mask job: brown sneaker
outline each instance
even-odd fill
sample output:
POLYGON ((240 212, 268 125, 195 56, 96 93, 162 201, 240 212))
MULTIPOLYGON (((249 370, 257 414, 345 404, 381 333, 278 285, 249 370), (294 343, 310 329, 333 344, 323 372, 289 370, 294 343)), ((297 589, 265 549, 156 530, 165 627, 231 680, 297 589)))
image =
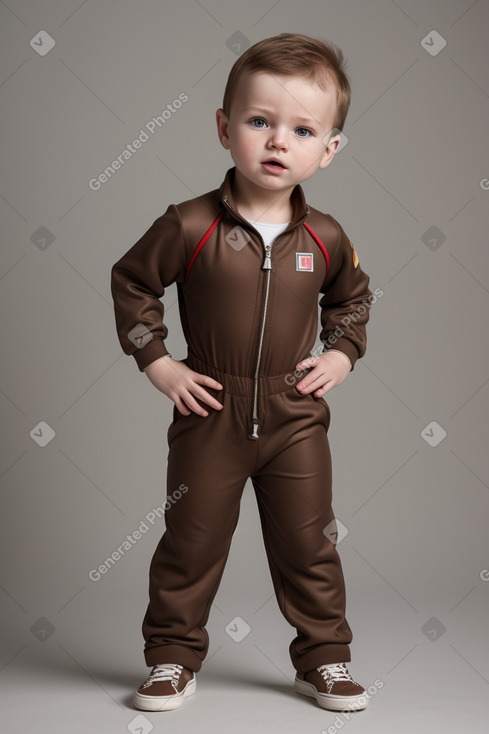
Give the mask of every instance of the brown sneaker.
POLYGON ((304 674, 297 673, 295 678, 294 687, 296 692, 315 698, 318 704, 323 708, 336 711, 349 710, 358 710, 366 708, 368 701, 368 696, 364 688, 353 679, 348 671, 345 663, 323 665, 304 674))
POLYGON ((196 688, 195 672, 179 664, 156 664, 147 679, 138 689, 134 697, 133 701, 136 708, 148 711, 161 711, 174 709, 182 706, 186 697, 194 693, 196 688))

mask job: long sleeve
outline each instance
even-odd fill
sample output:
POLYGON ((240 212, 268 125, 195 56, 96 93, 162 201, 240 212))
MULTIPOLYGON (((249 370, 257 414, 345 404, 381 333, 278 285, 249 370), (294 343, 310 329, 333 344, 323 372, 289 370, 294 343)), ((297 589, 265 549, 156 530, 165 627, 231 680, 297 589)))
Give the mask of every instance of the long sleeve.
POLYGON ((366 332, 372 293, 369 288, 369 277, 361 268, 353 245, 339 223, 333 219, 337 227, 338 237, 336 245, 331 251, 329 272, 321 290, 323 295, 319 302, 321 310, 321 326, 320 339, 325 349, 334 349, 344 352, 350 359, 353 371, 356 360, 365 354, 367 338, 366 332))
POLYGON ((164 312, 164 304, 159 300, 164 294, 164 289, 177 280, 183 283, 187 261, 181 220, 176 206, 172 204, 163 215, 158 218, 141 238, 111 267, 111 290, 114 306, 117 335, 124 353, 134 357, 140 371, 157 359, 169 354, 164 342, 168 334, 168 329, 163 322, 164 312))

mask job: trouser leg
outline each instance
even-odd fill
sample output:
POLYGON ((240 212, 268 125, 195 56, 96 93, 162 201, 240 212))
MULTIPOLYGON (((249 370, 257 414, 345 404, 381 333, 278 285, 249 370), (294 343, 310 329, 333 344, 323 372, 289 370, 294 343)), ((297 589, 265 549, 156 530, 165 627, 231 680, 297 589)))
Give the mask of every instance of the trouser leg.
POLYGON ((264 399, 261 407, 268 420, 263 432, 268 438, 263 457, 270 456, 252 478, 258 505, 267 556, 278 603, 284 617, 298 632, 289 649, 292 662, 298 672, 304 672, 325 663, 346 662, 351 660, 349 645, 352 639, 352 633, 345 617, 346 600, 344 579, 340 559, 335 546, 322 531, 333 520, 331 459, 327 431, 330 419, 328 406, 310 396, 302 396, 294 390, 264 399))
POLYGON ((241 400, 206 388, 225 405, 220 412, 211 411, 206 418, 193 413, 189 416, 183 416, 174 408, 174 420, 168 431, 169 449, 167 476, 167 496, 171 496, 181 485, 187 488, 165 514, 166 529, 154 553, 150 567, 149 602, 142 627, 145 644, 144 654, 147 665, 169 662, 182 664, 197 672, 208 652, 209 638, 205 628, 212 602, 217 592, 228 555, 233 533, 237 524, 241 497, 248 474, 246 443, 244 449, 233 437, 233 430, 243 434, 233 401, 241 400))

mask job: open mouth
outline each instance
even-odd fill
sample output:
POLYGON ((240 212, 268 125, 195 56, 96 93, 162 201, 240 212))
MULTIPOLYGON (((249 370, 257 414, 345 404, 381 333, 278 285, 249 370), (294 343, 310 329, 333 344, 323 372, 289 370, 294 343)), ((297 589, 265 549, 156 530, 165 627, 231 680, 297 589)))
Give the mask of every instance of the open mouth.
POLYGON ((272 166, 282 169, 286 168, 285 167, 283 164, 278 161, 274 160, 268 160, 263 162, 263 165, 272 166))

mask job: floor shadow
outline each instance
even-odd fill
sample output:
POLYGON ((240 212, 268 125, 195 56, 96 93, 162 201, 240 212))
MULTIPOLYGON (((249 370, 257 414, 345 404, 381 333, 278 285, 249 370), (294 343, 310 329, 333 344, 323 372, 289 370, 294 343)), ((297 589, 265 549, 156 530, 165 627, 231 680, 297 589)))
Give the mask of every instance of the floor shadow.
MULTIPOLYGON (((86 682, 87 677, 100 686, 117 702, 133 710, 133 694, 149 674, 151 667, 137 666, 133 669, 121 668, 109 663, 105 664, 98 662, 82 664, 63 648, 65 653, 64 657, 32 657, 26 663, 30 672, 49 677, 55 683, 58 678, 60 683, 79 680, 86 682), (119 691, 110 691, 111 687, 126 689, 127 694, 119 691)), ((220 689, 259 690, 273 691, 278 694, 294 697, 297 695, 293 687, 293 672, 289 683, 285 680, 276 680, 244 670, 233 670, 209 668, 204 664, 197 674, 198 686, 202 689, 213 687, 220 689)))
POLYGON ((219 670, 211 669, 207 670, 204 665, 198 675, 203 683, 212 683, 217 685, 215 686, 225 685, 226 687, 235 686, 241 689, 245 687, 251 689, 262 689, 271 690, 284 695, 297 695, 294 690, 293 686, 294 676, 291 676, 290 681, 282 680, 274 680, 259 674, 251 673, 245 670, 239 671, 221 669, 219 670))

